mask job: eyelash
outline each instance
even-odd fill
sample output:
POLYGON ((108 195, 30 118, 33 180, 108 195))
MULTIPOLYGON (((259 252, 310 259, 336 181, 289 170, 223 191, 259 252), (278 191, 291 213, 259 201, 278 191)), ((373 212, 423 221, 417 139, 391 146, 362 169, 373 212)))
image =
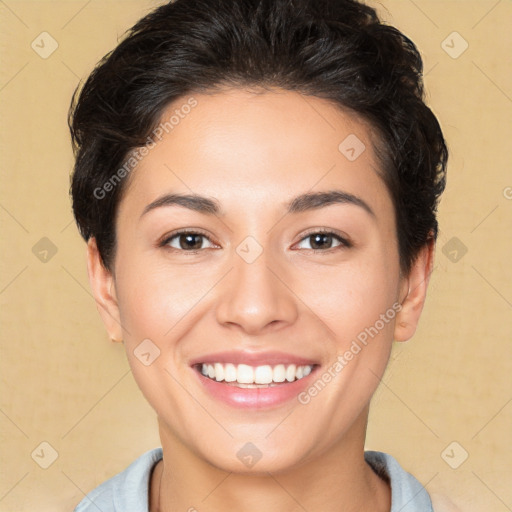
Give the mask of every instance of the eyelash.
MULTIPOLYGON (((331 253, 334 251, 342 249, 347 249, 353 247, 353 244, 346 238, 336 231, 325 229, 315 229, 305 233, 298 243, 299 243, 316 234, 330 235, 340 243, 338 246, 323 250, 321 249, 304 249, 316 253, 331 253)), ((198 229, 194 230, 183 230, 177 231, 165 237, 162 241, 158 243, 159 247, 165 248, 173 252, 180 252, 192 255, 197 254, 206 249, 192 250, 177 249, 175 248, 167 246, 173 239, 183 235, 201 235, 213 244, 213 242, 207 234, 198 229)))

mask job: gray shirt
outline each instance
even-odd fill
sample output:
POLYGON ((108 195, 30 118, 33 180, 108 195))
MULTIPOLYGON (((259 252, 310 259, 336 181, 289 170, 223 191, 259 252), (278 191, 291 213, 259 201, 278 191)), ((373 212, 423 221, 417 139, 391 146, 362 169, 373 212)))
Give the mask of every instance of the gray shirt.
MULTIPOLYGON (((154 466, 163 456, 162 448, 155 448, 142 455, 123 471, 103 483, 91 492, 79 503, 73 512, 148 512, 149 483, 151 472, 154 466)), ((428 493, 418 480, 403 469, 392 455, 375 451, 365 451, 365 460, 381 478, 390 482, 392 497, 391 512, 433 512, 432 503, 428 493)))

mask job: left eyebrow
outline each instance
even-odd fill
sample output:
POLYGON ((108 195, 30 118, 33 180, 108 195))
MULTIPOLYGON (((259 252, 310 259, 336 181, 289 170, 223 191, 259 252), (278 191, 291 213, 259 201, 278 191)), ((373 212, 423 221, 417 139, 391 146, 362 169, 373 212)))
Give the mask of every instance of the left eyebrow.
MULTIPOLYGON (((284 205, 287 213, 293 214, 322 208, 334 204, 351 204, 360 207, 372 216, 376 217, 374 212, 370 206, 362 199, 350 193, 338 190, 329 190, 331 191, 313 192, 306 193, 295 197, 284 205)), ((218 201, 207 197, 195 194, 165 194, 146 206, 142 212, 141 217, 150 211, 160 207, 173 206, 179 206, 208 215, 216 215, 224 216, 224 213, 218 201)))
POLYGON ((293 198, 290 202, 285 205, 288 213, 300 213, 305 211, 317 209, 328 206, 332 204, 352 204, 362 208, 373 217, 376 217, 375 213, 369 205, 362 199, 350 193, 339 190, 332 190, 328 191, 306 193, 293 198))

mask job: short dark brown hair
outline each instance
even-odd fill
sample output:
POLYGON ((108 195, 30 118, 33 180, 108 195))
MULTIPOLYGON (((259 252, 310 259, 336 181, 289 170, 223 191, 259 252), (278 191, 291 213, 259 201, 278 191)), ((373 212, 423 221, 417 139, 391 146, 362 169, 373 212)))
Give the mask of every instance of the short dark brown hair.
POLYGON ((445 187, 448 152, 438 120, 424 102, 421 57, 414 43, 398 30, 381 22, 373 8, 353 0, 175 0, 157 8, 139 21, 116 48, 102 59, 81 88, 75 90, 69 114, 69 122, 76 158, 71 184, 73 211, 81 234, 86 240, 95 236, 104 267, 111 269, 116 245, 115 216, 126 179, 126 172, 119 173, 134 149, 144 146, 166 107, 173 101, 194 93, 211 93, 223 87, 252 88, 280 88, 326 99, 368 121, 378 136, 377 153, 382 165, 382 175, 394 203, 401 269, 407 274, 420 249, 437 236, 437 207, 439 198, 445 187))

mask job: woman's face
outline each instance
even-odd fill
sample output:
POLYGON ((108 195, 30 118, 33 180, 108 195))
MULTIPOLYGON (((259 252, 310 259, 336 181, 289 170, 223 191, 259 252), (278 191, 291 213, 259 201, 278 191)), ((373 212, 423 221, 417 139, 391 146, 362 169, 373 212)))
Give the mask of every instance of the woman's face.
POLYGON ((256 95, 242 89, 208 95, 196 94, 193 108, 183 108, 189 98, 173 103, 162 118, 164 122, 177 115, 134 170, 120 204, 116 222, 117 246, 112 283, 107 273, 104 278, 105 289, 111 293, 103 315, 111 335, 123 339, 135 379, 159 417, 163 437, 214 465, 228 471, 278 471, 342 450, 345 439, 363 439, 367 405, 387 364, 401 303, 407 293, 408 279, 401 279, 393 204, 379 172, 368 125, 321 99, 281 90, 256 95))

